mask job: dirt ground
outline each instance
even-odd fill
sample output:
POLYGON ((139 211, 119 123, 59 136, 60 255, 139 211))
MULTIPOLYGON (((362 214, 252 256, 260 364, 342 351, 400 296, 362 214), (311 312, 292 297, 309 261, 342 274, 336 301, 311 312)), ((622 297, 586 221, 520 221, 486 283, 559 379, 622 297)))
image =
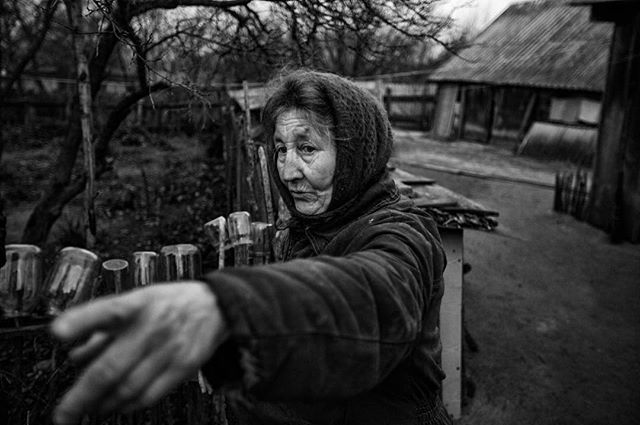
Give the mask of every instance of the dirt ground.
MULTIPOLYGON (((433 178, 440 184, 500 213, 498 228, 492 232, 466 230, 464 236, 465 261, 473 266, 464 281, 464 306, 466 326, 479 347, 479 352, 465 352, 466 371, 475 386, 475 396, 468 398, 458 425, 484 424, 505 425, 640 424, 640 245, 621 244, 612 245, 605 233, 573 218, 552 212, 554 172, 567 165, 515 157, 508 151, 473 143, 431 141, 419 132, 398 132, 394 164, 410 172, 433 178)), ((43 174, 51 152, 43 147, 24 156, 19 152, 5 152, 4 165, 11 159, 16 168, 13 176, 43 174)), ((9 204, 9 233, 7 243, 18 242, 22 227, 35 199, 28 193, 14 193, 15 197, 30 201, 9 204)), ((120 179, 138 188, 133 193, 140 199, 141 178, 137 165, 125 163, 118 171, 120 179)), ((115 160, 129 162, 140 159, 123 149, 115 160)), ((130 215, 126 209, 111 219, 122 221, 130 215)), ((158 170, 147 164, 150 181, 158 170)), ((175 156, 170 150, 165 149, 157 155, 175 156)), ((32 187, 31 183, 20 180, 21 186, 32 187)))
POLYGON ((514 157, 510 152, 473 143, 432 141, 418 133, 398 132, 396 139, 395 165, 415 174, 435 179, 440 184, 500 213, 498 228, 492 232, 466 230, 464 234, 464 261, 471 264, 472 270, 465 276, 463 301, 466 326, 479 347, 478 352, 465 352, 466 370, 475 385, 475 395, 468 400, 458 425, 497 424, 640 424, 640 245, 611 244, 605 233, 571 217, 552 212, 553 190, 545 185, 553 181, 554 171, 568 165, 514 157))

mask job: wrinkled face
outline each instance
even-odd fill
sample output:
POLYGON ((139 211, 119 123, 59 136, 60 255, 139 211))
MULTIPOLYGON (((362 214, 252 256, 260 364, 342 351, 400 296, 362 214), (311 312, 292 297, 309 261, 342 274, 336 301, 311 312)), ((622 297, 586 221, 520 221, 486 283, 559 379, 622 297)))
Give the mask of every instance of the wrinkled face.
POLYGON ((295 207, 298 212, 308 215, 317 215, 326 211, 331 201, 336 160, 336 148, 330 131, 324 131, 309 121, 306 114, 301 111, 293 109, 286 111, 278 116, 274 134, 275 149, 277 156, 277 168, 280 179, 285 184, 292 196, 295 203, 295 207))

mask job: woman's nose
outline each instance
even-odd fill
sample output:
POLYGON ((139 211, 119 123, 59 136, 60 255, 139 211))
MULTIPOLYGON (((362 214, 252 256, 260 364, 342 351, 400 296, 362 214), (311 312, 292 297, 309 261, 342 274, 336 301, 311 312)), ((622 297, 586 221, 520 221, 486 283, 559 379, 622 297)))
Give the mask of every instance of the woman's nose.
POLYGON ((282 166, 282 176, 283 181, 291 181, 302 178, 303 176, 300 165, 300 159, 295 150, 289 150, 286 154, 284 162, 282 166))

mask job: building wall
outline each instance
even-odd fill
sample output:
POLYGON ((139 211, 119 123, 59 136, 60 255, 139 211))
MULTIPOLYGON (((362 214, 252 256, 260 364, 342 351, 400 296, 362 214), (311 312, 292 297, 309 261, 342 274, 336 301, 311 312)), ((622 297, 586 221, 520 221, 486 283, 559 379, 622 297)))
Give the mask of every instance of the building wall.
POLYGON ((476 142, 518 146, 533 121, 553 122, 571 125, 597 126, 601 103, 597 95, 590 93, 575 92, 519 87, 502 87, 498 86, 460 83, 461 84, 441 84, 438 94, 433 135, 442 138, 459 138, 476 142))

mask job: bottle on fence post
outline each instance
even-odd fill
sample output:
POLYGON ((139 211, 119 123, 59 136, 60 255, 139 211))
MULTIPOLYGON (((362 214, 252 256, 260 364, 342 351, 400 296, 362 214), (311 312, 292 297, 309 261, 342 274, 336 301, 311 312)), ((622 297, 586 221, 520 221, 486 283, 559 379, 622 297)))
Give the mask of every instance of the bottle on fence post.
POLYGON ((129 264, 126 260, 118 259, 111 259, 103 262, 101 274, 102 278, 102 285, 107 294, 118 294, 131 289, 132 286, 129 275, 129 264))
POLYGON ((162 247, 161 252, 161 276, 163 280, 168 281, 198 279, 201 275, 201 258, 199 250, 195 245, 189 244, 177 244, 162 247))
POLYGON ((245 211, 238 211, 230 214, 228 220, 228 229, 230 242, 234 249, 234 265, 237 266, 247 265, 251 264, 250 251, 252 243, 251 236, 251 217, 249 213, 245 211))
POLYGON ((159 255, 155 252, 151 251, 133 251, 131 262, 132 264, 132 283, 133 287, 138 287, 150 285, 158 281, 158 259, 159 255))
POLYGON ((59 252, 53 267, 49 272, 45 286, 47 298, 47 313, 55 316, 67 308, 89 300, 94 292, 99 259, 95 253, 85 249, 74 247, 66 247, 59 252))
POLYGON ((274 235, 274 226, 271 224, 263 222, 253 222, 251 226, 251 231, 253 243, 253 264, 267 264, 271 262, 272 256, 272 242, 274 235))
POLYGON ((5 253, 6 263, 0 269, 0 305, 2 309, 2 314, 6 317, 16 317, 26 315, 32 312, 37 306, 42 286, 42 254, 40 248, 34 245, 18 244, 5 245, 5 253))

